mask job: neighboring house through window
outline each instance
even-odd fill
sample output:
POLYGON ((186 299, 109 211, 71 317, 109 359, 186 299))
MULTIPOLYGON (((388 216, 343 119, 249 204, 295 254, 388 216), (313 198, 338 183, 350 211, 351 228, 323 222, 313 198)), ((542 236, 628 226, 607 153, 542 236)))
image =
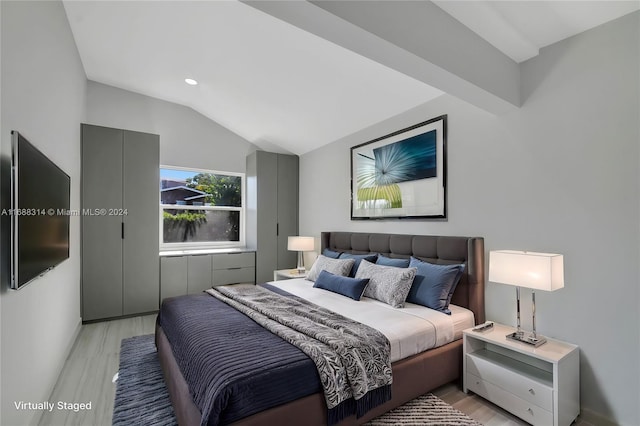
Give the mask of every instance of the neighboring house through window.
POLYGON ((160 170, 160 210, 161 218, 160 242, 163 249, 198 248, 232 246, 244 246, 244 174, 236 173, 162 166, 160 170))

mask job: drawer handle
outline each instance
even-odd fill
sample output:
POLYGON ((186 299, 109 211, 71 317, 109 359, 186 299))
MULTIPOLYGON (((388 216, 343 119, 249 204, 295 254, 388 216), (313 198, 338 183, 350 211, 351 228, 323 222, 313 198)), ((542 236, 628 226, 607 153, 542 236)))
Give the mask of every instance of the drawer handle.
POLYGON ((533 410, 530 408, 528 408, 527 411, 528 412, 532 415, 534 414, 533 410))
POLYGON ((228 270, 238 270, 243 268, 240 267, 231 267, 233 268, 228 268, 228 270))
POLYGON ((535 391, 532 387, 530 390, 529 388, 529 392, 533 395, 535 395, 535 391))

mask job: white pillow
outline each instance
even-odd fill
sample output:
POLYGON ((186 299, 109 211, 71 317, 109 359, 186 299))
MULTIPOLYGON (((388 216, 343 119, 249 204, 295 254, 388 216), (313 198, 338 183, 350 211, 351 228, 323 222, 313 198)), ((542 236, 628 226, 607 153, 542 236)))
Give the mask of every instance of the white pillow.
POLYGON ((364 292, 364 296, 378 300, 390 305, 395 308, 402 308, 413 283, 417 268, 401 268, 374 264, 365 260, 362 260, 354 278, 369 278, 369 283, 364 292))
POLYGON ((327 257, 323 255, 319 255, 305 279, 315 282, 322 270, 325 270, 335 275, 348 276, 355 261, 354 259, 335 259, 327 257))

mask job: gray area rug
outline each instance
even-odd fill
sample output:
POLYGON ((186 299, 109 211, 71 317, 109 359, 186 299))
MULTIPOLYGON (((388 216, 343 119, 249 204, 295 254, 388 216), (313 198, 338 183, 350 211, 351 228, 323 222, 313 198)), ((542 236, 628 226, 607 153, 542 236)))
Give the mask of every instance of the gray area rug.
POLYGON ((371 426, 408 425, 421 426, 425 425, 440 426, 482 426, 482 424, 474 420, 465 414, 457 410, 431 393, 421 396, 381 416, 365 424, 371 426))
POLYGON ((115 426, 150 425, 157 426, 173 426, 177 423, 164 381, 163 374, 158 359, 153 335, 143 335, 122 340, 117 385, 116 390, 112 423, 115 426))
MULTIPOLYGON (((116 391, 112 425, 117 426, 175 426, 177 423, 164 382, 163 375, 158 360, 153 335, 143 335, 122 340, 121 346, 119 370, 116 391)), ((375 426, 400 425, 478 426, 482 425, 449 405, 432 394, 425 394, 371 421, 366 425, 375 426)))

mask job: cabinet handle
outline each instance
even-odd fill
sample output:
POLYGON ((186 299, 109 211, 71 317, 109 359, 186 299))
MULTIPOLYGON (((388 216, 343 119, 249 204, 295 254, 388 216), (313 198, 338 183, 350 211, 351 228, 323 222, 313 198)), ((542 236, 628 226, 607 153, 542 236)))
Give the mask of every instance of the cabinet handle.
POLYGON ((228 268, 228 270, 238 270, 243 268, 240 267, 231 267, 233 268, 228 268))
POLYGON ((534 414, 533 410, 530 408, 528 408, 527 411, 528 412, 532 415, 534 414))
POLYGON ((476 381, 476 385, 480 385, 480 382, 478 381, 476 381))
POLYGON ((532 395, 535 395, 535 392, 533 388, 530 388, 529 391, 532 395))
POLYGON ((124 227, 125 225, 123 221, 121 224, 121 239, 124 239, 125 238, 125 234, 124 227))

